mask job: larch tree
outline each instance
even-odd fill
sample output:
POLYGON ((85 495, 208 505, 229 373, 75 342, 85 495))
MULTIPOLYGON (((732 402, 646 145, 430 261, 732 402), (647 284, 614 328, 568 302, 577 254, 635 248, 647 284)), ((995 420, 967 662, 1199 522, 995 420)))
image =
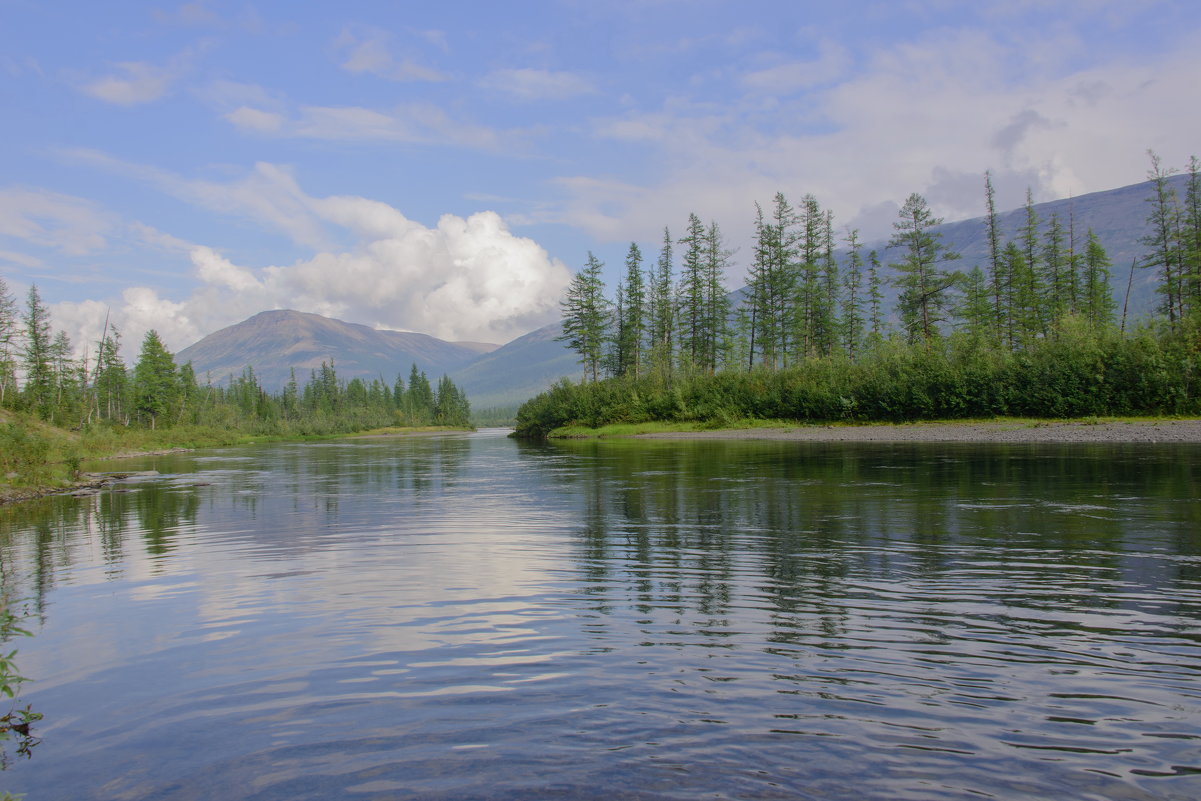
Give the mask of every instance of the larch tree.
POLYGON ((941 240, 940 234, 931 230, 943 221, 932 214, 925 199, 920 194, 912 193, 899 211, 898 220, 894 224, 895 233, 888 246, 903 248, 903 260, 892 265, 899 275, 895 280, 900 291, 899 308, 902 323, 910 340, 928 342, 938 334, 938 326, 944 319, 951 300, 950 291, 958 281, 958 274, 944 268, 945 263, 958 258, 959 254, 948 250, 941 240))
POLYGON ((599 380, 602 361, 604 357, 609 323, 609 304, 604 294, 604 285, 601 273, 604 265, 589 251, 585 265, 575 275, 561 304, 563 333, 555 339, 565 342, 580 357, 579 361, 585 368, 585 377, 595 382, 599 380))

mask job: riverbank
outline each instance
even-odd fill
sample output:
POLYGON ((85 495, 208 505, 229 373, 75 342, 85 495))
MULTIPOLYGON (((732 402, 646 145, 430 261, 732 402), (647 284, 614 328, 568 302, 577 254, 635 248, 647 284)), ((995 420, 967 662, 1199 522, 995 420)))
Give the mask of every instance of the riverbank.
POLYGON ((293 435, 256 435, 196 427, 150 431, 137 429, 118 433, 112 429, 83 436, 35 422, 25 434, 25 441, 35 445, 29 458, 19 464, 19 469, 0 475, 0 506, 52 495, 94 491, 116 480, 128 477, 127 473, 94 473, 78 471, 81 463, 156 456, 187 452, 201 448, 237 446, 279 441, 313 441, 346 438, 383 438, 405 436, 428 436, 446 432, 470 430, 451 426, 389 427, 348 434, 293 435))
POLYGON ((1040 420, 1004 419, 980 421, 944 421, 895 424, 845 425, 798 425, 776 424, 764 427, 705 429, 676 426, 669 430, 652 430, 654 426, 616 426, 597 429, 571 428, 555 434, 573 438, 697 439, 832 442, 882 442, 1037 443, 1201 443, 1201 419, 1137 418, 1129 419, 1040 420))

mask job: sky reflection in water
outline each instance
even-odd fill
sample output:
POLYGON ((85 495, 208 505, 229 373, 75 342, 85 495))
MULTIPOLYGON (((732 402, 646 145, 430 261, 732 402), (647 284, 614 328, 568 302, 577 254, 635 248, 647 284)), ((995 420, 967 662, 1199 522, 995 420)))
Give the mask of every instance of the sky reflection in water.
POLYGON ((35 638, 17 643, 29 701, 46 716, 35 755, 1 775, 7 788, 39 799, 564 798, 1081 798, 1183 799, 1201 796, 1201 449, 1186 447, 844 445, 636 442, 523 445, 483 431, 465 436, 265 446, 164 457, 120 469, 158 469, 163 476, 120 484, 92 498, 55 498, 0 512, 4 577, 41 619, 35 638))

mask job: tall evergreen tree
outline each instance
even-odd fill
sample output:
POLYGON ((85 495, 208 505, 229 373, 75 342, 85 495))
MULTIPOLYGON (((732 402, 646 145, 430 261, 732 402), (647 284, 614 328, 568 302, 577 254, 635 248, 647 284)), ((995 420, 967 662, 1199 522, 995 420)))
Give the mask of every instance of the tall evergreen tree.
POLYGON ((896 282, 900 290, 899 309, 902 322, 911 341, 928 341, 938 334, 938 324, 944 320, 950 302, 950 290, 958 280, 957 274, 941 267, 947 262, 958 258, 959 254, 948 250, 941 240, 941 235, 931 230, 943 221, 933 216, 925 199, 914 192, 907 199, 900 211, 894 227, 896 231, 888 246, 904 248, 904 260, 891 266, 899 273, 896 282))
POLYGON ((680 263, 679 297, 679 338, 680 360, 695 368, 703 367, 705 344, 706 283, 704 266, 705 230, 698 216, 694 213, 689 215, 685 235, 676 243, 683 246, 680 263))
POLYGON ((863 299, 862 295, 863 271, 862 245, 858 238, 858 230, 849 228, 846 239, 847 249, 846 268, 842 276, 843 286, 841 319, 842 327, 842 345, 848 355, 852 360, 856 359, 860 351, 864 336, 863 299))
POLYGON ((151 429, 156 429, 160 417, 177 401, 178 389, 176 367, 173 357, 163 344, 156 331, 151 328, 143 340, 140 353, 134 368, 133 383, 134 404, 136 412, 149 421, 151 429))
POLYGON ((1152 151, 1147 151, 1152 165, 1148 175, 1152 183, 1153 193, 1148 199, 1151 209, 1147 219, 1149 231, 1141 240, 1148 250, 1141 263, 1141 267, 1156 269, 1160 276, 1158 291, 1164 296, 1160 308, 1167 316, 1170 327, 1175 328, 1182 309, 1180 250, 1177 237, 1179 208, 1175 189, 1167 182, 1173 171, 1162 167, 1159 157, 1152 151))
POLYGON ((712 220, 705 233, 704 246, 704 329, 703 368, 712 373, 717 367, 721 350, 725 348, 729 338, 730 301, 725 286, 725 278, 733 253, 726 246, 719 225, 712 220))
POLYGON ((27 296, 26 312, 23 319, 24 333, 23 365, 25 372, 25 386, 24 390, 26 406, 43 419, 50 419, 53 412, 55 385, 51 348, 52 338, 48 310, 42 302, 36 285, 32 285, 27 296))
POLYGON ((1182 243, 1183 291, 1186 297, 1186 310, 1195 318, 1201 315, 1201 162, 1195 155, 1190 157, 1187 176, 1183 217, 1183 230, 1184 234, 1182 243))
POLYGON ((676 307, 674 287, 673 244, 669 228, 665 227, 663 241, 658 258, 649 282, 649 328, 652 362, 662 375, 671 375, 674 356, 674 338, 676 323, 676 307))
POLYGON ((642 373, 644 341, 647 326, 646 317, 646 289, 642 266, 642 254, 636 243, 631 242, 626 256, 626 275, 619 286, 620 308, 617 317, 616 348, 618 356, 616 374, 638 376, 642 373))
POLYGON ((1112 324, 1116 306, 1112 294, 1110 279, 1111 262, 1094 231, 1089 228, 1083 261, 1083 315, 1094 327, 1105 327, 1112 324))
POLYGON ((0 277, 0 408, 13 401, 17 388, 16 357, 20 334, 21 324, 16 301, 2 277, 0 277))
POLYGON ((884 322, 883 317, 883 298, 882 283, 883 279, 880 273, 881 266, 877 250, 869 251, 868 262, 869 266, 868 275, 868 319, 870 324, 869 341, 874 345, 879 344, 883 339, 884 322))
POLYGON ((987 236, 989 249, 989 275, 994 310, 993 321, 995 332, 998 337, 1004 335, 1012 344, 1013 334, 1006 305, 1009 277, 1005 274, 1002 259, 1002 250, 1000 232, 995 200, 995 192, 991 179, 991 171, 986 171, 985 176, 987 236))
POLYGON ((128 424, 130 393, 128 371, 120 356, 120 334, 116 326, 109 326, 99 343, 95 369, 94 386, 98 416, 102 420, 128 424))
POLYGON ((585 367, 585 376, 596 382, 600 377, 600 370, 608 337, 609 305, 604 295, 604 286, 601 274, 603 264, 590 251, 585 265, 574 277, 561 304, 563 333, 556 339, 567 343, 570 348, 578 354, 580 363, 585 367))

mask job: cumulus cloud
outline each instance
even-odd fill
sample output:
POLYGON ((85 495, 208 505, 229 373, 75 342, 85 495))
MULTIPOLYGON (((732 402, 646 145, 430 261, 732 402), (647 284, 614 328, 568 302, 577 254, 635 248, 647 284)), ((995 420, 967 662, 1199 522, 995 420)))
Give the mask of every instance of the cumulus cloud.
MULTIPOLYGON (((172 350, 182 349, 206 334, 268 308, 290 308, 391 329, 418 331, 451 341, 464 340, 503 343, 558 318, 558 301, 571 278, 569 270, 532 240, 513 234, 500 216, 490 210, 463 217, 445 214, 432 229, 409 219, 391 205, 365 198, 348 196, 310 197, 289 181, 293 201, 313 223, 339 229, 354 241, 349 247, 324 249, 292 263, 255 268, 236 264, 211 247, 191 245, 186 252, 198 285, 186 299, 175 301, 148 287, 130 287, 111 306, 94 302, 56 304, 52 309, 56 325, 69 333, 79 345, 99 338, 106 316, 126 334, 126 347, 134 350, 148 329, 155 328, 172 350)), ((182 241, 143 226, 142 238, 170 249, 188 245, 182 241)), ((240 182, 227 186, 232 201, 247 209, 258 208, 246 198, 248 184, 240 182)), ((260 184, 269 207, 276 189, 260 184)))
POLYGON ((494 71, 480 82, 485 89, 504 93, 523 101, 554 100, 563 100, 595 92, 595 88, 589 80, 575 73, 524 68, 520 69, 505 69, 494 71))

